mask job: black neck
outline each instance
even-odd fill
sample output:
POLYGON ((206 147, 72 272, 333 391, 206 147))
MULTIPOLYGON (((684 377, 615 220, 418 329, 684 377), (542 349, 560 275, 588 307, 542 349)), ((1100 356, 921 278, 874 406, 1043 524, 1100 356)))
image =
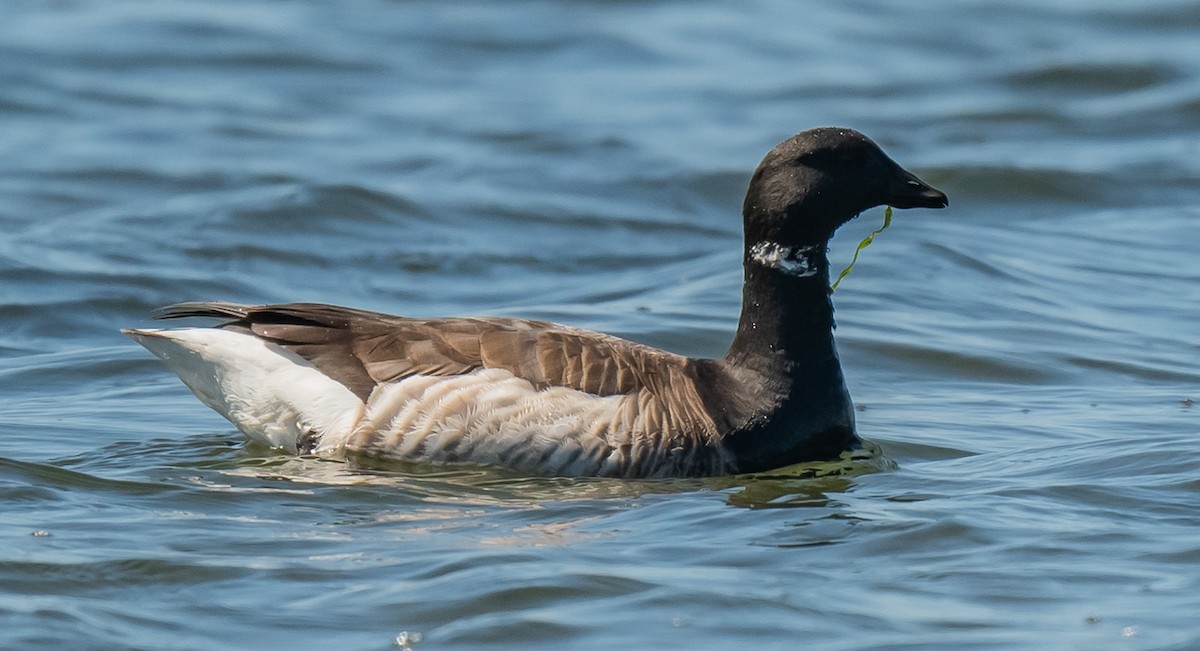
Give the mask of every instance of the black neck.
POLYGON ((829 287, 830 278, 826 244, 790 247, 761 241, 748 247, 744 263, 743 304, 737 332, 725 359, 728 363, 769 376, 793 376, 797 366, 806 362, 837 361, 833 340, 834 317, 829 287))
POLYGON ((742 312, 736 336, 723 361, 732 378, 740 378, 741 394, 755 397, 743 405, 753 408, 742 425, 725 439, 725 446, 734 456, 740 472, 757 471, 803 461, 833 457, 855 443, 853 408, 844 380, 833 336, 834 323, 826 242, 812 247, 749 247, 744 264, 745 274, 742 312))

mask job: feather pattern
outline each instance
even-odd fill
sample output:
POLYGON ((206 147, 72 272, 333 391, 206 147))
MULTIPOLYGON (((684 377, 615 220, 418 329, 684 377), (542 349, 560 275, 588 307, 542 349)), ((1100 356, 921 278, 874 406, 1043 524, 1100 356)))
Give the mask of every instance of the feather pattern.
POLYGON ((159 311, 160 318, 223 318, 218 327, 125 331, 163 360, 203 402, 227 417, 251 438, 285 449, 328 456, 363 455, 432 462, 494 464, 533 474, 629 477, 693 476, 764 470, 798 462, 833 457, 857 443, 852 406, 834 344, 826 249, 833 231, 865 209, 886 203, 897 208, 946 207, 946 197, 896 164, 865 136, 849 129, 823 128, 801 132, 770 151, 752 176, 743 207, 745 236, 742 314, 730 350, 720 359, 689 358, 615 337, 548 322, 509 318, 410 318, 314 303, 250 306, 224 302, 179 303, 159 311))
MULTIPOLYGON (((419 461, 484 463, 503 466, 529 473, 631 477, 718 474, 727 470, 713 421, 694 388, 685 357, 607 335, 540 321, 503 318, 412 319, 320 304, 249 306, 226 303, 183 303, 160 310, 160 318, 229 317, 219 330, 268 344, 281 355, 293 355, 351 391, 361 403, 361 416, 351 427, 315 436, 311 450, 324 455, 357 454, 419 461)), ((257 421, 239 422, 236 414, 217 408, 239 426, 253 428, 257 421)), ((285 447, 305 447, 294 440, 285 447)))

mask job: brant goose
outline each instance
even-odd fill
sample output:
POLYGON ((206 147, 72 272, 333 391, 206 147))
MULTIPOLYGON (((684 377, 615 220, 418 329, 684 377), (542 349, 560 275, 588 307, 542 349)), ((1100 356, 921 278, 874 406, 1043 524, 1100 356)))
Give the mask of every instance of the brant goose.
POLYGON ((547 322, 509 318, 410 318, 313 303, 250 306, 221 302, 185 302, 162 309, 159 318, 214 317, 226 320, 214 328, 136 329, 123 331, 161 358, 204 403, 225 416, 251 439, 299 453, 332 457, 358 455, 424 462, 488 464, 539 475, 633 477, 704 476, 762 471, 800 462, 833 458, 857 445, 853 410, 835 347, 827 243, 839 226, 874 206, 944 208, 948 198, 896 164, 866 136, 845 128, 820 128, 799 133, 771 149, 753 174, 744 203, 744 287, 740 321, 729 351, 720 359, 691 358, 599 333, 547 322))

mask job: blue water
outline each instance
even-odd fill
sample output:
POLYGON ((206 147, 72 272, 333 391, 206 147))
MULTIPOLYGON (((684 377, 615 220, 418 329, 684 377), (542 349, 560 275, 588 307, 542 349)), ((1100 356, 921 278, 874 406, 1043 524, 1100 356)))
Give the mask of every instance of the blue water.
MULTIPOLYGON (((1200 306, 1200 10, 1191 2, 785 2, 344 2, 70 0, 7 3, 0 25, 0 647, 84 649, 964 649, 1190 649, 1200 647, 1200 306), (876 138, 895 159, 950 195, 948 211, 900 211, 835 295, 843 363, 874 458, 717 480, 635 482, 520 478, 489 470, 350 466, 253 448, 118 329, 146 324, 150 309, 180 300, 323 301, 410 315, 500 314, 559 320, 695 355, 720 355, 730 339, 740 300, 740 203, 750 172, 770 146, 798 130, 827 123, 855 127, 876 138)), ((831 253, 838 268, 882 216, 873 210, 841 231, 831 253)))

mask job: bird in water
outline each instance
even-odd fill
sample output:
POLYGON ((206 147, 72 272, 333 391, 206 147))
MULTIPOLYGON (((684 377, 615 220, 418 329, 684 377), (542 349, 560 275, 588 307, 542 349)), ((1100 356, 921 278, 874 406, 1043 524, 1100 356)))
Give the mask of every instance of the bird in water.
POLYGON ((158 318, 211 317, 223 320, 214 327, 124 330, 166 363, 201 401, 227 418, 250 439, 293 452, 331 458, 360 456, 430 463, 491 465, 535 475, 621 477, 625 478, 706 476, 763 471, 801 462, 831 459, 858 445, 853 408, 836 351, 827 248, 836 229, 872 206, 944 208, 948 197, 899 166, 866 136, 847 128, 820 128, 801 132, 771 149, 752 175, 744 203, 744 284, 740 319, 733 342, 723 358, 691 358, 608 335, 544 321, 494 317, 410 318, 323 304, 299 303, 253 306, 222 302, 184 302, 160 310, 158 318))

